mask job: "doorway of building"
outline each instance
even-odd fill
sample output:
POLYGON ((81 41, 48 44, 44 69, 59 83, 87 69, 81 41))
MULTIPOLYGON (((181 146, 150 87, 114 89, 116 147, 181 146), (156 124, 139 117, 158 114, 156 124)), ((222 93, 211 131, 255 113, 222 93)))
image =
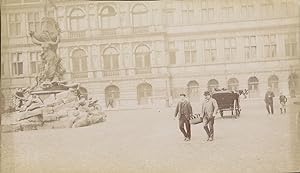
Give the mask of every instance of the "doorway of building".
POLYGON ((249 96, 250 98, 254 98, 259 96, 259 87, 258 89, 259 85, 259 81, 257 77, 253 76, 249 78, 248 81, 248 86, 249 96))
POLYGON ((152 86, 150 84, 146 83, 142 83, 137 86, 137 90, 138 104, 141 105, 145 104, 149 104, 151 103, 152 91, 152 86))
POLYGON ((119 101, 120 96, 120 92, 118 87, 114 85, 110 85, 105 88, 105 98, 106 106, 108 106, 109 102, 113 105, 109 105, 113 107, 118 107, 120 103, 119 104, 120 99, 119 101))
POLYGON ((190 101, 200 101, 199 85, 197 81, 193 80, 194 81, 190 81, 187 85, 188 89, 187 95, 188 93, 188 97, 190 101))

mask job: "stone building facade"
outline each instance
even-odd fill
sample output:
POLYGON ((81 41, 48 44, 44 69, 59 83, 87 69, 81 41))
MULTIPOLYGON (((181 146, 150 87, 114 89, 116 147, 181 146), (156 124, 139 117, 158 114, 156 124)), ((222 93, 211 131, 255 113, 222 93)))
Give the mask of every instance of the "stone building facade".
POLYGON ((298 95, 299 81, 300 62, 299 53, 299 5, 296 0, 183 0, 114 2, 63 0, 59 1, 29 0, 5 0, 1 7, 1 90, 7 101, 16 88, 33 85, 35 75, 39 72, 40 54, 41 50, 30 41, 29 31, 39 31, 42 17, 48 16, 54 18, 58 23, 61 30, 61 40, 57 53, 62 59, 66 72, 64 79, 71 82, 79 82, 83 86, 87 88, 90 95, 99 98, 104 104, 109 97, 115 97, 117 106, 146 105, 153 103, 165 104, 166 100, 172 101, 178 97, 180 92, 186 92, 192 102, 200 101, 203 91, 214 88, 249 89, 249 98, 258 98, 263 96, 268 86, 272 87, 277 95, 281 90, 286 96, 295 91, 298 95))

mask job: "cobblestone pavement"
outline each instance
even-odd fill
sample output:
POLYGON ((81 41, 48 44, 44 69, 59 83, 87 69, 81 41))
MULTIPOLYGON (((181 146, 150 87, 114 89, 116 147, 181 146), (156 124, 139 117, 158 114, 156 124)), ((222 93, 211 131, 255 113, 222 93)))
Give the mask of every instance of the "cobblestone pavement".
MULTIPOLYGON (((288 114, 280 115, 278 106, 274 115, 268 117, 262 100, 255 101, 243 101, 241 117, 237 119, 229 118, 222 119, 218 117, 215 122, 215 140, 211 142, 206 142, 206 135, 201 124, 192 126, 192 141, 184 142, 178 127, 178 120, 173 120, 174 109, 172 108, 158 110, 154 109, 119 111, 110 111, 107 122, 88 127, 73 129, 55 129, 2 134, 1 165, 1 173, 121 173, 137 173, 150 172, 157 173, 161 172, 166 173, 170 172, 174 173, 225 172, 241 172, 245 173, 260 172, 281 172, 296 171, 296 152, 297 147, 296 140, 297 131, 295 124, 295 118, 299 108, 292 104, 288 105, 288 114)), ((199 110, 198 106, 194 105, 195 113, 199 110)))

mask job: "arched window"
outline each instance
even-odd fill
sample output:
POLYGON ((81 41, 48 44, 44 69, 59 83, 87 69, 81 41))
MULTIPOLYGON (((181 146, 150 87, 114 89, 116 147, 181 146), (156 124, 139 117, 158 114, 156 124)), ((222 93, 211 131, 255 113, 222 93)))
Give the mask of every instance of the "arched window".
POLYGON ((134 6, 132 10, 132 18, 133 26, 136 27, 145 26, 149 25, 148 20, 149 22, 148 17, 148 10, 145 6, 141 4, 138 4, 134 6))
POLYGON ((212 79, 208 81, 208 91, 212 92, 213 91, 216 89, 218 89, 219 85, 219 83, 216 79, 212 79))
POLYGON ((143 84, 139 84, 137 87, 137 90, 138 104, 146 104, 150 103, 150 102, 149 98, 150 99, 152 95, 152 86, 150 84, 146 83, 141 83, 143 84))
POLYGON ((193 80, 194 81, 190 81, 187 85, 188 89, 188 96, 190 100, 190 101, 194 101, 199 100, 200 97, 199 92, 199 85, 197 81, 193 80))
POLYGON ((106 49, 105 50, 103 54, 104 69, 107 70, 111 70, 118 69, 119 67, 119 54, 115 48, 110 47, 106 49))
POLYGON ((87 24, 85 18, 85 14, 81 9, 77 8, 75 10, 74 8, 70 14, 70 30, 74 31, 78 31, 85 30, 87 26, 87 24))
POLYGON ((109 85, 111 86, 107 86, 105 89, 105 100, 107 104, 110 98, 111 99, 112 97, 113 101, 114 106, 115 106, 117 105, 114 105, 119 103, 120 93, 120 91, 118 87, 114 85, 109 85))
POLYGON ((117 14, 114 8, 110 6, 105 6, 105 8, 104 6, 100 12, 99 10, 99 22, 100 20, 99 26, 103 29, 116 28, 117 26, 118 19, 117 18, 117 14))
POLYGON ((228 81, 228 90, 232 90, 231 91, 233 90, 237 90, 239 85, 239 81, 235 78, 230 78, 228 81))
POLYGON ((148 47, 144 45, 137 47, 135 51, 135 65, 137 69, 149 69, 151 65, 150 56, 150 51, 148 47))
POLYGON ((257 77, 253 76, 248 79, 248 83, 249 97, 257 97, 258 95, 258 91, 259 81, 257 77))
POLYGON ((253 76, 254 77, 250 77, 248 80, 248 89, 251 90, 257 90, 258 89, 259 79, 258 81, 257 77, 253 76))
POLYGON ((271 87, 272 91, 276 94, 278 94, 279 90, 278 83, 279 85, 279 80, 277 76, 275 75, 273 75, 269 77, 268 82, 268 87, 271 87))
POLYGON ((87 77, 87 73, 83 73, 81 72, 86 72, 88 71, 87 64, 87 56, 84 50, 80 49, 76 49, 78 50, 74 50, 72 54, 72 65, 73 73, 81 73, 80 75, 76 75, 73 77, 87 77))

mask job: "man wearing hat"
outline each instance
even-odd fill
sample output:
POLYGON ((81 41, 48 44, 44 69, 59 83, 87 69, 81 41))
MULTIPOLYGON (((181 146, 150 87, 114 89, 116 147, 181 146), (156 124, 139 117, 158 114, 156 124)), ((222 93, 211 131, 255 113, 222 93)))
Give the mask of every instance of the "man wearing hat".
POLYGON ((285 114, 286 112, 286 107, 287 97, 284 95, 283 94, 281 91, 280 94, 279 98, 280 104, 280 110, 282 115, 284 111, 285 114))
POLYGON ((268 114, 272 113, 272 114, 274 113, 273 102, 273 97, 275 97, 274 93, 273 92, 271 87, 268 87, 268 91, 266 92, 264 102, 265 100, 266 106, 266 107, 268 114))
POLYGON ((218 105, 215 99, 211 97, 211 95, 209 91, 205 91, 204 93, 205 99, 204 103, 202 105, 202 113, 203 117, 204 129, 206 132, 208 136, 207 142, 208 141, 212 141, 214 137, 214 119, 218 109, 218 105))
POLYGON ((179 114, 179 128, 180 130, 183 134, 185 138, 184 140, 186 141, 190 141, 191 139, 191 130, 190 126, 189 117, 193 114, 192 109, 192 107, 190 103, 186 98, 186 95, 184 94, 180 94, 180 100, 178 104, 177 105, 175 113, 175 117, 176 119, 178 112, 179 114), (184 124, 186 128, 186 130, 185 131, 184 124))

